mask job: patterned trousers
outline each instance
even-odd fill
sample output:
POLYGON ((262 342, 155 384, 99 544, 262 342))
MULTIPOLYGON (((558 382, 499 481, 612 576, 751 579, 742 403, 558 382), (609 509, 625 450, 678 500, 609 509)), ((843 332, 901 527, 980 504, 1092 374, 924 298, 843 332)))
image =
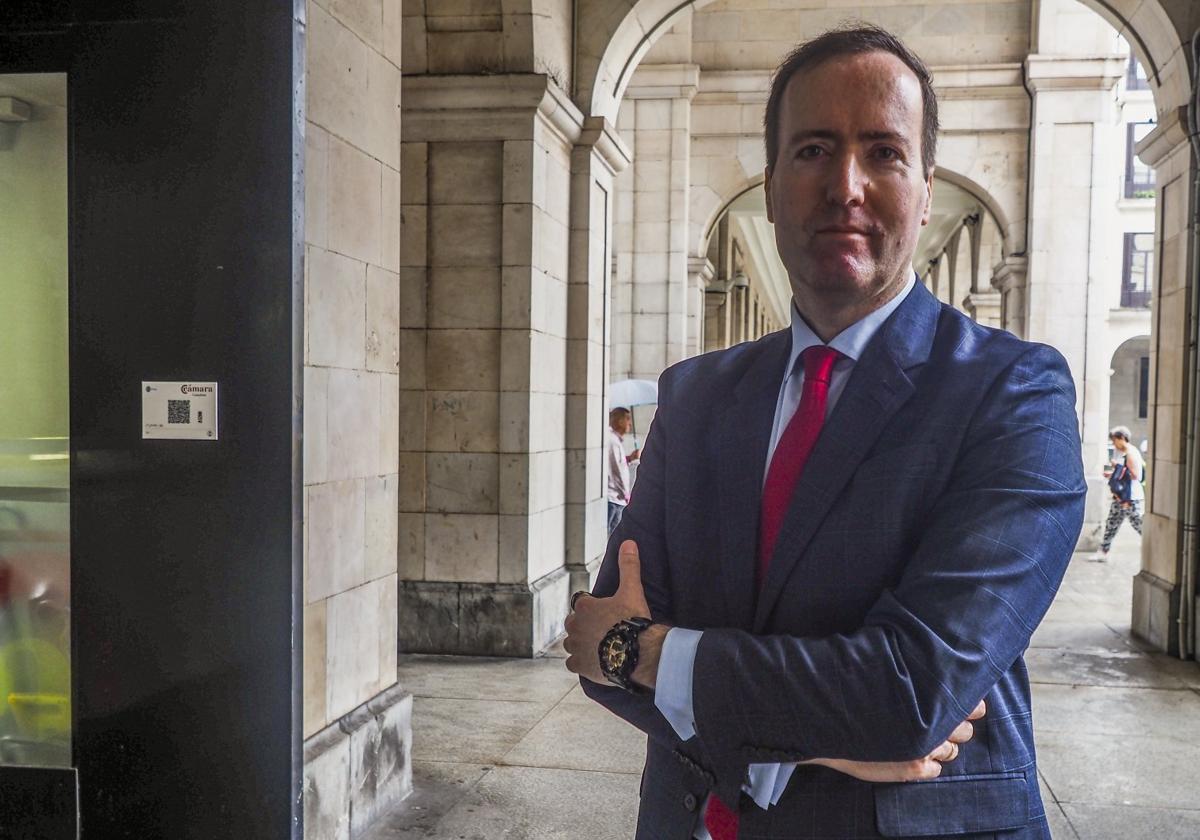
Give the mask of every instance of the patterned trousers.
POLYGON ((1143 500, 1134 501, 1127 506, 1123 506, 1118 500, 1113 499, 1107 519, 1101 546, 1101 550, 1106 553, 1109 551, 1113 540, 1123 520, 1128 517, 1132 526, 1139 535, 1142 533, 1143 500))

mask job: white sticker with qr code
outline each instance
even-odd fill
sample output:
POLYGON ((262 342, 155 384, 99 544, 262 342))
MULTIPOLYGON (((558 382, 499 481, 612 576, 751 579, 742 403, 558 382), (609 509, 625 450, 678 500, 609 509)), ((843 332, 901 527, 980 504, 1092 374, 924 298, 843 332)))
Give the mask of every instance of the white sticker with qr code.
POLYGON ((148 382, 142 381, 141 386, 142 394, 143 438, 216 440, 218 435, 217 414, 217 382, 148 382))

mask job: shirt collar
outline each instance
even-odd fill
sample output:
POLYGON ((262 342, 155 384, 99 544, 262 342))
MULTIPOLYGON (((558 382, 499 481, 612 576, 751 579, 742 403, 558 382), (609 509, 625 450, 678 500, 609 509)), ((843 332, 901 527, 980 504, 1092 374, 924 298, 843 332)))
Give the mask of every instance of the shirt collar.
MULTIPOLYGON (((910 271, 908 282, 902 290, 885 305, 873 311, 842 331, 827 344, 853 362, 857 362, 871 339, 886 320, 902 303, 915 286, 916 280, 915 272, 910 271)), ((793 302, 791 307, 792 317, 791 327, 792 339, 792 349, 786 370, 789 377, 795 369, 797 357, 808 347, 824 344, 799 313, 793 302)))

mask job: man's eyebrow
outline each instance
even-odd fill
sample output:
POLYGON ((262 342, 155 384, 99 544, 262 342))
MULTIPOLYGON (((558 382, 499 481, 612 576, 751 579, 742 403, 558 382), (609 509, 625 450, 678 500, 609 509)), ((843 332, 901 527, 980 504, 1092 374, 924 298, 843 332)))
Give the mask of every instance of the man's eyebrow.
MULTIPOLYGON (((902 133, 884 130, 862 131, 858 136, 860 140, 877 141, 886 141, 907 146, 911 144, 909 138, 902 133)), ((828 129, 808 129, 794 132, 788 139, 788 143, 795 143, 812 139, 839 140, 843 136, 839 133, 828 129)))
POLYGON ((822 139, 835 140, 841 138, 838 133, 827 129, 807 129, 793 132, 788 139, 789 144, 810 139, 822 139))
POLYGON ((911 142, 908 137, 901 133, 884 130, 877 130, 860 133, 860 139, 871 140, 880 140, 887 141, 899 144, 907 145, 911 142))

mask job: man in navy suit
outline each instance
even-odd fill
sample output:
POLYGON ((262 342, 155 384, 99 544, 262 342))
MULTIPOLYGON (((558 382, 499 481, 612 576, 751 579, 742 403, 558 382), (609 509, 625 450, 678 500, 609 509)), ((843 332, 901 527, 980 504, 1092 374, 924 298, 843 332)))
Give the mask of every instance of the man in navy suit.
POLYGON ((793 293, 792 327, 760 340, 682 362, 661 375, 659 409, 643 450, 638 486, 610 545, 592 595, 574 595, 565 648, 587 694, 649 735, 637 835, 645 840, 916 837, 1049 838, 1036 775, 1028 676, 1021 656, 1061 582, 1081 525, 1085 489, 1071 375, 1060 353, 972 323, 917 283, 911 264, 921 227, 929 220, 938 114, 929 72, 896 38, 881 30, 865 27, 828 33, 794 50, 774 77, 766 113, 766 204, 793 293))

